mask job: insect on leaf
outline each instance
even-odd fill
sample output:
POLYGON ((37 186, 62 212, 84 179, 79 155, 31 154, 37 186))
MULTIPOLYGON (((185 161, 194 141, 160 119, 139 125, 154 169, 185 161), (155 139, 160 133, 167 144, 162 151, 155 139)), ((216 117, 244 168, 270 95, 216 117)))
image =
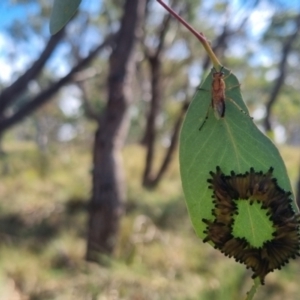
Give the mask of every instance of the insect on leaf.
POLYGON ((224 116, 214 113, 215 109, 212 102, 212 84, 214 71, 213 69, 198 90, 187 112, 183 125, 180 138, 180 170, 185 197, 190 217, 197 235, 220 250, 226 255, 235 257, 237 261, 245 263, 263 283, 265 275, 269 272, 284 265, 288 259, 297 255, 299 246, 298 227, 299 223, 295 214, 296 208, 294 202, 290 183, 284 163, 275 145, 257 128, 252 119, 248 114, 248 110, 242 99, 238 80, 229 70, 223 69, 226 87, 225 92, 225 109, 224 116), (276 246, 288 243, 289 251, 285 252, 276 246))

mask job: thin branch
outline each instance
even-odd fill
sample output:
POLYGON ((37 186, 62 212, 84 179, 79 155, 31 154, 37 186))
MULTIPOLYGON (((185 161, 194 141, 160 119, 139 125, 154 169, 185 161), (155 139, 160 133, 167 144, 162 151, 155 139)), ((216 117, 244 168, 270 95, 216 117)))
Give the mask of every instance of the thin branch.
POLYGON ((156 49, 150 49, 145 46, 145 54, 151 69, 151 96, 150 109, 147 117, 147 121, 145 133, 143 140, 143 143, 146 144, 147 151, 146 158, 145 167, 143 175, 143 185, 148 186, 151 181, 151 174, 153 165, 155 150, 154 150, 156 135, 156 122, 157 116, 159 112, 162 99, 162 88, 161 84, 162 72, 162 63, 161 58, 163 50, 164 50, 166 33, 168 30, 171 18, 170 14, 165 16, 159 31, 159 43, 156 49))
POLYGON ((0 122, 0 133, 19 122, 25 117, 37 109, 51 99, 52 96, 62 87, 66 84, 72 81, 74 74, 80 71, 86 66, 95 58, 98 53, 113 42, 113 36, 107 38, 104 42, 91 51, 89 55, 80 61, 77 65, 72 68, 68 74, 59 80, 54 83, 49 87, 36 96, 32 99, 28 99, 26 102, 17 112, 10 116, 5 118, 5 116, 0 122))
POLYGON ((9 106, 9 104, 13 102, 15 98, 25 90, 29 82, 33 79, 40 73, 44 66, 47 61, 63 37, 65 32, 65 28, 56 34, 50 37, 48 42, 40 56, 26 72, 22 75, 13 83, 3 91, 0 95, 0 113, 3 113, 5 109, 9 106))
MULTIPOLYGON (((223 28, 222 33, 217 37, 212 46, 212 50, 215 54, 216 53, 220 51, 224 52, 226 48, 227 47, 226 42, 230 37, 237 33, 237 31, 235 30, 230 29, 228 25, 228 22, 225 22, 223 28)), ((251 14, 249 12, 241 21, 239 25, 235 26, 240 31, 246 24, 251 14)), ((208 69, 210 61, 210 58, 207 54, 203 61, 202 68, 204 74, 207 69, 208 69)))
POLYGON ((216 70, 220 69, 221 65, 218 59, 215 55, 210 45, 208 40, 206 38, 202 33, 197 31, 189 24, 182 18, 172 9, 166 4, 161 0, 157 0, 163 7, 181 23, 191 32, 193 33, 195 37, 199 40, 205 49, 213 64, 216 70))
POLYGON ((184 117, 189 105, 189 101, 186 99, 182 105, 181 109, 179 113, 175 123, 174 124, 173 132, 172 132, 170 145, 167 150, 164 158, 160 168, 155 178, 152 179, 151 184, 150 182, 151 187, 154 187, 158 184, 165 173, 166 172, 169 165, 175 152, 178 142, 181 125, 183 121, 184 117))
POLYGON ((158 35, 159 41, 159 43, 154 54, 154 57, 158 58, 158 57, 162 52, 164 47, 166 34, 169 28, 169 25, 171 20, 171 16, 172 15, 168 14, 164 17, 164 19, 160 28, 160 31, 158 35))

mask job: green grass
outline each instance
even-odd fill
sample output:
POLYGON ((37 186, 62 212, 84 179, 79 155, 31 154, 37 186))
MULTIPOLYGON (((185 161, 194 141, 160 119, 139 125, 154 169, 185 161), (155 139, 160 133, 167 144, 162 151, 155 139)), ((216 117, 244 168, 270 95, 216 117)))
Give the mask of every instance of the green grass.
MULTIPOLYGON (((184 202, 178 170, 178 164, 175 160, 163 181, 155 191, 144 190, 141 186, 141 177, 145 151, 137 146, 128 146, 124 151, 124 161, 128 182, 128 191, 127 214, 123 217, 119 241, 113 258, 107 258, 102 265, 84 262, 87 215, 86 206, 90 193, 90 181, 91 157, 89 151, 83 147, 64 146, 42 158, 31 143, 8 143, 6 150, 8 154, 0 163, 1 184, 0 191, 0 299, 27 299, 31 300, 64 299, 102 299, 134 299, 138 300, 183 299, 223 300, 242 299, 251 286, 251 273, 241 265, 223 255, 197 238, 191 226, 184 202)), ((298 289, 299 261, 292 261, 288 266, 267 276, 265 286, 259 290, 256 299, 298 299, 298 289)), ((298 167, 298 148, 283 147, 282 153, 287 163, 292 182, 296 182, 298 167)))

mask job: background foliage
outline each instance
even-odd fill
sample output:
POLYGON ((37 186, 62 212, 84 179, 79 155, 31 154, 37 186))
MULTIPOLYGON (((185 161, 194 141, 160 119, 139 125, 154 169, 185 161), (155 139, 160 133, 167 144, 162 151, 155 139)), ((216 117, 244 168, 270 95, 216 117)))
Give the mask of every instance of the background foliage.
MULTIPOLYGON (((145 137, 147 118, 153 95, 151 76, 153 57, 158 53, 161 100, 156 111, 153 173, 157 171, 171 142, 175 123, 207 70, 207 59, 199 42, 173 19, 167 21, 164 12, 155 1, 149 1, 142 33, 136 48, 132 104, 129 110, 131 124, 123 153, 127 183, 126 214, 123 218, 114 257, 103 257, 101 265, 85 262, 86 225, 91 187, 92 152, 95 124, 92 113, 101 113, 106 106, 109 47, 103 49, 62 88, 48 98, 47 103, 1 133, 0 186, 0 299, 85 299, 235 299, 245 294, 251 284, 249 273, 244 271, 244 267, 227 258, 196 238, 185 207, 178 169, 178 154, 176 150, 166 173, 155 189, 144 189, 142 184, 146 159, 145 137), (161 34, 162 21, 166 26, 165 33, 161 34)), ((266 106, 276 86, 280 88, 271 107, 271 125, 288 170, 294 191, 296 187, 299 167, 300 121, 299 96, 299 36, 295 36, 288 49, 285 45, 297 29, 297 11, 295 7, 283 6, 260 1, 237 4, 217 0, 213 1, 172 1, 172 5, 185 18, 210 39, 221 61, 238 76, 244 98, 256 123, 264 131, 266 106), (278 81, 282 73, 284 81, 278 81)), ((28 104, 40 92, 64 76, 93 49, 118 30, 122 9, 119 1, 82 1, 79 12, 66 27, 66 33, 41 71, 1 116, 0 123, 28 104)), ((0 24, 1 65, 0 86, 3 91, 26 71, 39 56, 49 39, 48 24, 51 7, 49 1, 5 1, 0 8, 7 17, 0 24), (7 14, 14 9, 22 11, 18 14, 7 14)), ((300 273, 297 259, 283 269, 267 276, 266 286, 258 292, 256 299, 297 299, 299 288, 296 279, 300 273)))

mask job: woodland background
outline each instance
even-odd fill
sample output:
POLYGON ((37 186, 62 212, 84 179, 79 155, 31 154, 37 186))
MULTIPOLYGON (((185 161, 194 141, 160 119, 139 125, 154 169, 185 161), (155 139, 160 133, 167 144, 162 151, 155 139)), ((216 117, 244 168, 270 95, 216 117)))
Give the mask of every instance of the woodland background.
MULTIPOLYGON (((178 170, 178 137, 184 114, 201 80, 211 67, 208 58, 197 39, 164 11, 155 0, 83 1, 78 12, 63 30, 51 37, 49 33, 49 19, 52 1, 6 1, 0 4, 0 151, 0 299, 240 299, 251 286, 250 274, 244 267, 227 258, 197 238, 191 226, 185 205, 178 170)), ((244 99, 257 125, 277 143, 286 164, 295 193, 299 195, 300 94, 300 10, 296 1, 173 1, 168 2, 176 11, 209 39, 221 62, 239 78, 244 99)), ((300 271, 298 259, 282 269, 267 276, 265 286, 257 293, 257 299, 297 299, 299 292, 298 278, 300 271)))

